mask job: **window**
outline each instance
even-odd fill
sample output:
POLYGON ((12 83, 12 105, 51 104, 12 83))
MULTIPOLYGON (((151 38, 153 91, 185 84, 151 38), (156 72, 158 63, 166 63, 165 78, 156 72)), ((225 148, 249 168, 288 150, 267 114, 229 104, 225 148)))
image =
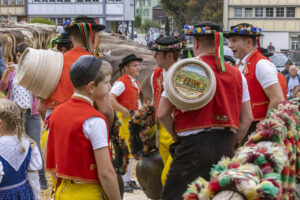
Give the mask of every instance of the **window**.
POLYGON ((251 8, 245 8, 245 17, 252 17, 253 15, 253 9, 251 8))
POLYGON ((70 0, 64 0, 64 2, 70 2, 70 0))
POLYGON ((40 0, 43 2, 48 2, 48 0, 40 0))
POLYGON ((55 2, 55 0, 49 0, 49 2, 55 2))
POLYGON ((295 7, 287 7, 287 17, 295 17, 295 7))
POLYGON ((56 22, 55 18, 50 18, 48 19, 54 22, 56 22))
POLYGON ((23 0, 16 0, 16 5, 22 5, 23 4, 23 0))
POLYGON ((91 0, 85 0, 85 2, 91 2, 91 0))
POLYGON ((150 10, 146 9, 144 11, 144 16, 149 16, 149 11, 150 10))
POLYGON ((234 16, 237 17, 242 17, 242 8, 235 8, 234 12, 234 16))
POLYGON ((40 0, 34 0, 34 2, 40 2, 40 0))
POLYGON ((107 0, 107 3, 114 3, 114 0, 107 0))
POLYGON ((140 14, 140 10, 138 9, 136 9, 136 15, 139 15, 140 14))
POLYGON ((63 0, 56 0, 56 2, 63 2, 63 0))
POLYGON ((1 0, 1 5, 7 5, 8 4, 7 0, 1 0))
POLYGON ((93 2, 99 2, 99 0, 93 0, 93 2))
POLYGON ((122 0, 115 0, 115 3, 122 3, 122 0))
POLYGON ((278 7, 280 8, 276 8, 276 17, 284 17, 284 8, 282 7, 278 7))
POLYGON ((263 17, 263 8, 259 7, 257 8, 255 8, 255 17, 263 17))
POLYGON ((273 17, 274 15, 274 8, 266 8, 266 17, 273 17))
POLYGON ((83 0, 77 0, 77 2, 83 2, 83 0))
POLYGON ((63 18, 57 18, 57 24, 59 25, 63 24, 63 18))
POLYGON ((145 0, 145 5, 146 7, 150 6, 150 1, 149 0, 145 0))
POLYGON ((9 5, 14 5, 15 3, 15 1, 13 0, 9 0, 8 4, 9 2, 9 5))
POLYGON ((138 1, 140 0, 136 1, 136 8, 139 8, 140 6, 140 1, 138 1))
POLYGON ((299 45, 299 41, 298 38, 292 38, 292 48, 291 46, 292 50, 294 50, 298 49, 299 45))

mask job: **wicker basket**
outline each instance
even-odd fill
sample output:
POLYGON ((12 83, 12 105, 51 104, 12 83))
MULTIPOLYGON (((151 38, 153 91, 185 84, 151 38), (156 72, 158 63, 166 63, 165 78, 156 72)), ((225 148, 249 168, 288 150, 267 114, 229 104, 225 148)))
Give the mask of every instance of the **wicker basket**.
POLYGON ((179 61, 172 65, 168 71, 164 82, 165 86, 165 90, 168 97, 172 104, 183 112, 186 111, 199 109, 203 107, 211 101, 215 93, 216 87, 216 81, 214 73, 207 63, 198 58, 187 58, 179 61))
POLYGON ((63 54, 52 50, 45 50, 39 49, 39 50, 31 48, 27 48, 24 52, 20 60, 19 65, 17 69, 16 79, 19 85, 23 86, 28 90, 32 92, 36 96, 45 99, 49 98, 56 88, 58 83, 59 82, 63 67, 63 54))

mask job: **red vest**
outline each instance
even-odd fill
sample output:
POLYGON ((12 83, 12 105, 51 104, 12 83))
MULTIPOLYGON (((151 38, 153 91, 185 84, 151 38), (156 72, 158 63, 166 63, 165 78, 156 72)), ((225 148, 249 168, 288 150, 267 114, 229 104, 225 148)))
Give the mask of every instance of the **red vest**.
MULTIPOLYGON (((55 108, 50 118, 50 132, 48 137, 46 167, 50 171, 55 171, 57 176, 63 178, 76 181, 91 183, 99 182, 96 163, 92 146, 90 141, 85 136, 83 130, 83 122, 89 118, 96 116, 106 120, 104 116, 90 105, 87 101, 79 99, 71 98, 66 102, 55 108)), ((106 123, 108 128, 107 121, 106 123)))
POLYGON ((278 73, 278 80, 280 84, 283 94, 285 101, 287 100, 287 81, 285 77, 282 73, 278 73))
MULTIPOLYGON (((269 104, 269 100, 264 91, 262 87, 258 81, 255 74, 256 72, 256 66, 259 61, 259 60, 263 59, 270 60, 264 56, 257 50, 255 50, 247 59, 247 64, 243 72, 247 81, 251 104, 254 121, 259 121, 264 119, 267 113, 268 108, 269 104)), ((285 87, 284 83, 281 79, 280 75, 278 75, 278 80, 284 94, 285 87)))
POLYGON ((152 84, 153 88, 153 102, 155 109, 155 117, 157 120, 157 112, 161 96, 161 95, 163 91, 163 69, 157 66, 153 74, 152 84))
MULTIPOLYGON (((128 75, 124 74, 123 76, 116 80, 123 82, 125 86, 125 89, 123 93, 115 100, 119 101, 117 102, 129 110, 138 110, 138 106, 139 92, 132 82, 130 77, 128 75)), ((142 95, 142 91, 140 85, 136 79, 136 81, 138 86, 141 93, 142 95)))
POLYGON ((77 59, 83 55, 91 55, 89 52, 84 49, 79 47, 75 47, 69 51, 64 54, 63 55, 64 59, 64 63, 62 73, 58 84, 56 89, 46 101, 45 106, 46 109, 51 108, 55 108, 56 106, 61 104, 70 99, 74 92, 74 88, 69 76, 69 72, 72 65, 77 59))
POLYGON ((201 57, 202 60, 208 64, 215 73, 216 81, 216 89, 215 94, 212 100, 204 107, 200 109, 192 111, 188 111, 183 113, 179 110, 175 108, 175 130, 177 133, 180 132, 212 127, 232 127, 238 130, 239 124, 239 120, 242 101, 243 91, 242 79, 241 74, 237 68, 235 68, 229 64, 225 63, 226 72, 220 73, 216 64, 216 59, 214 55, 206 55, 201 57))

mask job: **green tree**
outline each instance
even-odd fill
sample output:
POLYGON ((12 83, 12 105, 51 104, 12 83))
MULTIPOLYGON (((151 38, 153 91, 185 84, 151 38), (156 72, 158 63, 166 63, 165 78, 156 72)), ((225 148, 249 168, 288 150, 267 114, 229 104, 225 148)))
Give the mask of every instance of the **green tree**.
POLYGON ((168 17, 166 15, 165 22, 165 32, 166 36, 170 36, 170 26, 168 17))
POLYGON ((157 22, 149 19, 145 19, 143 25, 142 23, 142 28, 146 33, 148 32, 150 28, 160 28, 160 24, 157 22))
POLYGON ((46 18, 33 18, 28 22, 31 23, 39 23, 44 24, 55 25, 57 24, 53 21, 46 18))
POLYGON ((207 1, 206 5, 204 6, 203 11, 201 15, 202 22, 203 21, 212 21, 217 23, 222 24, 223 16, 223 0, 209 0, 211 1, 207 1))
POLYGON ((187 11, 187 3, 190 1, 188 0, 161 0, 161 3, 163 7, 164 11, 168 12, 166 13, 173 17, 177 25, 178 29, 178 30, 182 30, 185 24, 185 15, 187 11))
POLYGON ((141 18, 138 14, 136 17, 135 15, 134 27, 139 28, 140 28, 142 24, 141 22, 141 18))

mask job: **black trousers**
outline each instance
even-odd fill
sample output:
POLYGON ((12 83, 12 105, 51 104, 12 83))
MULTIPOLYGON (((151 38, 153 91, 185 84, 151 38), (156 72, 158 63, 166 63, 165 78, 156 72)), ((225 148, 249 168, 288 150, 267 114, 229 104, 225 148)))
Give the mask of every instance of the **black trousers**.
POLYGON ((234 148, 234 139, 233 135, 230 131, 220 130, 215 130, 211 132, 201 132, 197 134, 185 137, 181 137, 177 147, 176 148, 173 160, 171 164, 163 190, 162 195, 162 200, 179 200, 183 199, 183 194, 186 190, 188 185, 193 181, 200 176, 208 181, 210 177, 209 173, 211 168, 213 164, 215 164, 220 160, 222 156, 232 157, 234 148))

